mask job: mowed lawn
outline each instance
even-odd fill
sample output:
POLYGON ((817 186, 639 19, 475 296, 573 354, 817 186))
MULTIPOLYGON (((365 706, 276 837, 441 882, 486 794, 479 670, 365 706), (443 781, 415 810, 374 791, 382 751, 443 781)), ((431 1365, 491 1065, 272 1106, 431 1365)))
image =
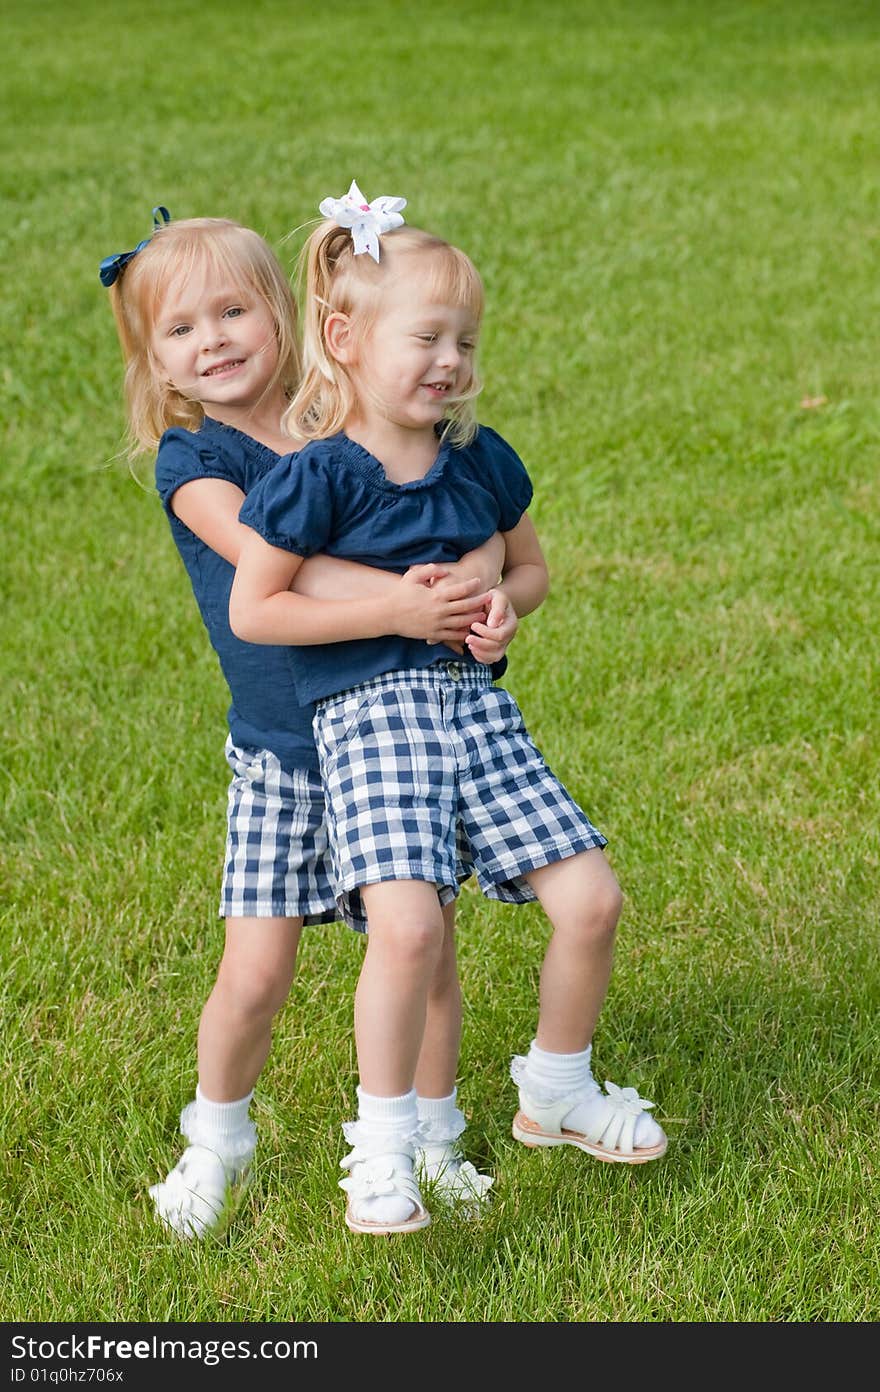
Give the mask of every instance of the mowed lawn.
POLYGON ((4 6, 3 220, 2 515, 2 1006, 2 1318, 8 1321, 629 1322, 875 1321, 878 1317, 878 801, 877 680, 880 514, 880 16, 869 0, 482 3, 448 10, 404 0, 325 6, 275 0, 135 4, 12 0, 4 6), (217 900, 224 837, 226 693, 143 459, 133 477, 124 460, 120 357, 97 262, 146 236, 154 203, 178 216, 229 215, 262 231, 290 266, 322 197, 344 192, 354 177, 368 196, 405 195, 408 218, 462 244, 481 267, 487 290, 481 417, 514 443, 530 470, 553 589, 515 637, 507 680, 549 761, 603 831, 626 897, 611 988, 595 1039, 595 1071, 656 1101, 670 1151, 654 1166, 603 1166, 571 1149, 531 1152, 513 1142, 510 1056, 529 1047, 547 926, 538 909, 491 906, 469 884, 460 898, 459 943, 466 1012, 459 1087, 470 1157, 496 1174, 495 1201, 482 1221, 467 1225, 437 1210, 430 1229, 403 1239, 355 1238, 343 1225, 341 1122, 354 1114, 356 1070, 350 1017, 363 943, 339 925, 309 932, 254 1107, 260 1138, 254 1189, 226 1239, 199 1247, 173 1242, 154 1224, 145 1191, 175 1160, 179 1109, 195 1088, 195 1028, 222 949, 217 900))

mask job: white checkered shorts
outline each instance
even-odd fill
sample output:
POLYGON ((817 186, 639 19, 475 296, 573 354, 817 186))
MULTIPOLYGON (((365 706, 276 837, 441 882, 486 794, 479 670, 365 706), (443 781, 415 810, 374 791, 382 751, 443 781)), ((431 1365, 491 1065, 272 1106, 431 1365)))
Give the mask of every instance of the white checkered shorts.
POLYGON ((221 891, 220 915, 224 917, 303 917, 306 923, 330 923, 345 917, 350 927, 363 932, 367 926, 357 899, 343 913, 337 905, 332 881, 323 790, 318 773, 305 769, 287 773, 271 751, 237 747, 228 737, 225 754, 233 773, 228 794, 226 858, 221 891))
POLYGON ((522 876, 529 871, 608 843, 553 774, 525 728, 521 712, 508 690, 494 686, 487 668, 443 661, 426 668, 391 672, 318 703, 314 723, 326 799, 335 878, 342 897, 357 887, 388 880, 415 878, 439 885, 442 900, 449 900, 472 868, 485 896, 518 904, 537 898, 522 876))

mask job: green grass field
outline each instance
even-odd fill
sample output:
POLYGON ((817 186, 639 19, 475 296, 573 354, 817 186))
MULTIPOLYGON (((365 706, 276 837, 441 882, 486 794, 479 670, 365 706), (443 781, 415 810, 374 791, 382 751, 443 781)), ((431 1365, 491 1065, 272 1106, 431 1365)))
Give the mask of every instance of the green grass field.
POLYGON ((870 0, 632 0, 507 0, 443 10, 406 0, 322 7, 291 0, 87 4, 6 0, 1 236, 7 340, 2 373, 2 917, 2 1320, 123 1322, 865 1322, 880 1319, 878 1208, 878 566, 880 465, 880 17, 870 0), (514 1143, 509 1058, 530 1043, 546 926, 538 910, 491 906, 466 888, 458 920, 466 1015, 459 1089, 471 1156, 497 1175, 492 1210, 475 1226, 442 1215, 421 1235, 381 1241, 348 1234, 337 1177, 356 1085, 350 1010, 363 944, 340 926, 310 931, 256 1102, 261 1149, 253 1193, 226 1240, 198 1247, 173 1242, 154 1224, 145 1192, 176 1157, 178 1111, 195 1086, 195 1029, 223 944, 216 910, 225 813, 225 690, 143 461, 138 483, 122 461, 121 366, 98 261, 146 236, 156 202, 177 216, 230 215, 259 229, 291 265, 301 239, 282 240, 355 177, 367 195, 404 194, 410 218, 464 245, 483 271, 488 294, 481 415, 518 447, 536 483, 533 513, 551 567, 552 593, 516 636, 508 680, 546 757, 602 829, 626 896, 612 984, 594 1044, 595 1071, 652 1097, 671 1141, 665 1160, 633 1170, 514 1143))

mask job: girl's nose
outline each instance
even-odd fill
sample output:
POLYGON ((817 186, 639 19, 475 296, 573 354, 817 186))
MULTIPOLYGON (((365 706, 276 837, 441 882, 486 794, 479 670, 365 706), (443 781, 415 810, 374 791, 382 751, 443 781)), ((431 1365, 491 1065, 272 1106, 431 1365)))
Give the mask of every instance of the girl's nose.
POLYGON ((220 320, 206 324, 203 328, 200 343, 201 351, 213 351, 227 341, 227 329, 224 321, 220 320))
POLYGON ((461 359, 461 353, 456 343, 441 343, 439 347, 438 358, 438 365, 454 369, 458 367, 461 359))

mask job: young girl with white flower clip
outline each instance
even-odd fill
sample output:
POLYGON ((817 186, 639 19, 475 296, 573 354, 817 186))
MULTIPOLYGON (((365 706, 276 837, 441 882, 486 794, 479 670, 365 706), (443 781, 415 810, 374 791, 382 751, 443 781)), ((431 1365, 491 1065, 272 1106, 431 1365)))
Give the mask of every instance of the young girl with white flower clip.
MULTIPOLYGON (((297 313, 287 278, 270 246, 255 232, 226 219, 201 218, 171 221, 165 208, 155 209, 155 232, 133 250, 104 259, 100 275, 110 294, 126 365, 126 387, 133 452, 158 448, 156 484, 231 695, 226 756, 232 771, 228 802, 227 847, 220 911, 225 920, 225 945, 216 981, 202 1012, 198 1033, 198 1088, 180 1117, 187 1148, 165 1179, 150 1190, 157 1216, 186 1239, 221 1233, 246 1188, 258 1137, 249 1111, 254 1088, 270 1049, 273 1018, 288 998, 303 924, 338 919, 329 866, 323 796, 312 729, 312 708, 294 697, 295 657, 286 647, 256 649, 234 637, 228 622, 228 599, 245 528, 237 519, 245 495, 293 446, 280 421, 301 378, 297 313)), ((422 640, 460 643, 474 621, 485 618, 484 591, 497 580, 504 546, 497 536, 456 566, 428 565, 399 574, 317 555, 299 570, 296 587, 326 640, 395 631, 422 640)), ((419 1160, 433 1170, 440 1195, 467 1207, 483 1198, 491 1181, 463 1161, 457 1144, 465 1119, 447 1103, 455 1088, 461 1016, 451 904, 444 918, 443 946, 429 992, 425 1053, 418 1072, 419 1108, 428 1126, 440 1109, 444 1122, 419 1160)), ((496 615, 480 629, 479 654, 486 662, 500 661, 516 622, 495 623, 496 615)), ((366 927, 359 905, 352 903, 346 918, 353 928, 366 927)))
POLYGON ((520 1098, 512 1134, 528 1146, 572 1145, 603 1160, 632 1164, 662 1156, 667 1139, 634 1089, 599 1088, 590 1068, 592 1035, 608 986, 621 894, 603 851, 606 841, 552 773, 526 731, 516 703, 475 658, 470 635, 463 656, 447 645, 386 636, 326 643, 306 602, 290 589, 307 558, 319 552, 400 570, 429 557, 452 561, 499 530, 506 540, 507 569, 493 600, 522 616, 541 604, 548 585, 544 559, 527 510, 533 488, 513 448, 473 416, 478 386, 475 357, 484 304, 480 276, 465 253, 424 231, 403 226, 404 200, 383 198, 368 205, 354 183, 346 198, 320 204, 325 219, 305 246, 305 373, 286 418, 292 431, 311 442, 277 466, 249 495, 240 516, 253 532, 243 544, 229 602, 232 630, 248 642, 299 644, 295 677, 301 701, 316 700, 315 725, 339 902, 358 895, 368 912, 368 944, 355 998, 359 1117, 342 1128, 352 1148, 344 1160, 348 1227, 360 1233, 418 1230, 431 1221, 416 1180, 414 1149, 424 1136, 417 1110, 416 1073, 423 1046, 429 985, 443 942, 443 906, 457 895, 456 844, 465 839, 482 892, 501 901, 540 901, 553 927, 541 970, 538 1026, 528 1056, 512 1060, 520 1098))

